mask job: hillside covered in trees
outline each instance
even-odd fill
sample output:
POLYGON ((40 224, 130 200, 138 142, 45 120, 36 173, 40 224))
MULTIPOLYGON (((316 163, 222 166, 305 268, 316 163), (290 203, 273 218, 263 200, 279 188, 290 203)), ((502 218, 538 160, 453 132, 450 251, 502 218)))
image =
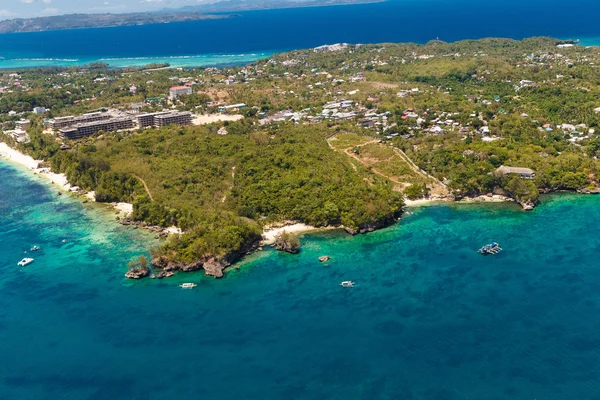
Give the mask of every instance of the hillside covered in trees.
POLYGON ((21 149, 48 161, 54 171, 65 173, 73 184, 95 192, 97 201, 126 201, 134 204, 133 218, 154 225, 179 227, 187 233, 172 237, 155 255, 161 267, 220 270, 256 244, 265 225, 290 219, 316 226, 342 225, 352 232, 368 231, 394 221, 403 207, 403 197, 445 199, 496 195, 530 205, 538 203, 540 193, 561 190, 598 192, 600 141, 600 57, 598 48, 585 48, 546 37, 522 40, 494 39, 448 43, 437 41, 426 44, 339 45, 279 54, 244 67, 116 70, 97 67, 0 72, 0 118, 5 130, 14 128, 20 118, 30 118, 29 143, 19 145, 21 149), (219 121, 200 126, 105 132, 77 141, 64 140, 43 126, 45 119, 111 107, 125 114, 176 108, 204 116, 218 116, 227 104, 244 104, 226 113, 239 114, 239 121, 219 121), (169 86, 189 85, 193 93, 167 101, 169 86), (528 176, 498 173, 502 166, 532 171, 528 176), (31 113, 35 107, 46 107, 42 114, 31 113))
MULTIPOLYGON (((55 147, 40 143, 39 148, 49 160, 54 171, 65 173, 71 183, 87 190, 95 190, 97 202, 128 201, 134 204, 133 218, 152 225, 181 227, 186 233, 181 236, 174 236, 154 255, 168 265, 170 261, 184 268, 211 260, 227 266, 258 243, 264 224, 289 220, 299 221, 315 226, 342 225, 354 231, 368 230, 391 223, 401 214, 402 194, 395 191, 390 183, 361 166, 353 166, 344 156, 329 149, 324 138, 329 132, 325 126, 306 127, 282 126, 275 131, 254 130, 251 125, 241 122, 227 126, 232 133, 225 136, 217 135, 208 127, 173 127, 148 131, 141 135, 107 134, 88 143, 76 143, 72 151, 60 151, 55 147), (146 183, 149 194, 142 183, 146 183)), ((34 141, 31 145, 35 148, 39 145, 34 141)))

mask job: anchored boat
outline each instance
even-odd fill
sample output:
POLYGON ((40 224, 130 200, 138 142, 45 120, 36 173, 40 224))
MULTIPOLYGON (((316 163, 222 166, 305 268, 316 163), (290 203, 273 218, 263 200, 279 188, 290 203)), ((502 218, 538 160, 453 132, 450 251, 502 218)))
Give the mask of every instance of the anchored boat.
POLYGON ((496 254, 502 251, 502 249, 499 245, 498 243, 494 242, 484 246, 480 249, 479 248, 478 252, 485 255, 490 254, 496 254))
POLYGON ((32 251, 36 251, 40 250, 40 247, 36 245, 34 246, 30 249, 30 251, 34 252, 32 251))
POLYGON ((23 267, 28 265, 32 263, 35 260, 32 258, 25 258, 18 262, 19 267, 20 266, 23 267))
POLYGON ((184 283, 180 285, 181 288, 186 289, 191 289, 197 286, 196 284, 192 283, 184 283))
POLYGON ((344 281, 340 283, 340 286, 347 288, 349 288, 354 287, 355 283, 351 281, 344 281))

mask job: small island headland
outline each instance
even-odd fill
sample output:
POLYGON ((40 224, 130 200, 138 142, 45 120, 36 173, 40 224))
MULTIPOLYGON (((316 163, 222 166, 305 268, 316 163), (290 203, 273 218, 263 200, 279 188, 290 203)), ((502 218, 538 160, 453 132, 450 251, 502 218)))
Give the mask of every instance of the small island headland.
MULTIPOLYGON (((298 235, 317 229, 339 228, 354 236, 396 224, 407 208, 439 202, 512 202, 532 211, 542 194, 567 190, 590 194, 600 192, 600 139, 596 128, 600 125, 600 103, 596 104, 597 84, 582 73, 599 62, 596 51, 547 37, 522 40, 492 39, 451 43, 359 45, 337 44, 279 54, 242 67, 177 69, 117 70, 99 66, 65 70, 0 72, 0 81, 6 88, 0 110, 4 130, 0 137, 19 153, 2 144, 2 152, 65 190, 114 207, 115 219, 121 224, 152 231, 164 239, 147 263, 160 279, 177 273, 202 270, 209 276, 222 277, 229 266, 264 245, 290 253, 301 252, 298 235), (78 82, 78 93, 69 87, 78 82)), ((140 274, 132 267, 131 276, 140 274)))

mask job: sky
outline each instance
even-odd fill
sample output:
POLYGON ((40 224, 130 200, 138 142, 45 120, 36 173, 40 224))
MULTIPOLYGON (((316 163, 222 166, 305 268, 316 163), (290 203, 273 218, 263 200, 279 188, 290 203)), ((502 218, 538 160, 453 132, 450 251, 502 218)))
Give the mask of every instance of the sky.
POLYGON ((101 0, 0 0, 0 20, 17 18, 47 16, 74 13, 101 13, 105 12, 114 13, 148 11, 166 8, 175 8, 184 6, 212 2, 216 0, 101 0))

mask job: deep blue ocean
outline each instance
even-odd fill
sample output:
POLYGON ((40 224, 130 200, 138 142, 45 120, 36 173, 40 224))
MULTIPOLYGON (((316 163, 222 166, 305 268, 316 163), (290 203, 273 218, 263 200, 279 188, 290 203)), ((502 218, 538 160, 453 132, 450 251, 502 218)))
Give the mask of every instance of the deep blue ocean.
POLYGON ((23 169, 0 160, 0 397, 4 400, 73 399, 151 399, 270 400, 291 399, 388 400, 534 399, 597 400, 600 396, 600 197, 565 195, 545 197, 541 206, 528 214, 513 205, 443 205, 420 208, 391 228, 354 238, 339 232, 325 232, 302 237, 303 251, 295 256, 265 250, 250 257, 219 281, 195 273, 164 280, 124 281, 127 259, 143 253, 157 242, 146 233, 117 225, 104 206, 84 204, 79 199, 64 195, 59 197, 49 183, 23 169), (475 252, 478 247, 495 239, 505 250, 497 256, 485 257, 475 252), (33 264, 21 269, 16 264, 33 244, 41 246, 33 264), (182 290, 176 285, 189 280, 199 284, 194 290, 182 290), (352 289, 341 288, 338 283, 349 278, 358 284, 352 289), (327 254, 333 259, 321 265, 316 257, 327 254))
POLYGON ((600 45, 600 27, 597 22, 600 11, 600 0, 579 0, 568 3, 556 0, 454 0, 391 0, 374 4, 253 11, 237 13, 238 17, 226 19, 155 25, 0 35, 0 68, 29 67, 49 65, 78 65, 96 61, 104 61, 115 67, 147 64, 151 62, 168 61, 174 66, 218 65, 246 63, 281 51, 312 47, 339 42, 357 43, 410 42, 424 43, 436 38, 447 41, 488 37, 506 37, 518 39, 534 36, 549 36, 565 39, 580 39, 584 45, 600 45))

